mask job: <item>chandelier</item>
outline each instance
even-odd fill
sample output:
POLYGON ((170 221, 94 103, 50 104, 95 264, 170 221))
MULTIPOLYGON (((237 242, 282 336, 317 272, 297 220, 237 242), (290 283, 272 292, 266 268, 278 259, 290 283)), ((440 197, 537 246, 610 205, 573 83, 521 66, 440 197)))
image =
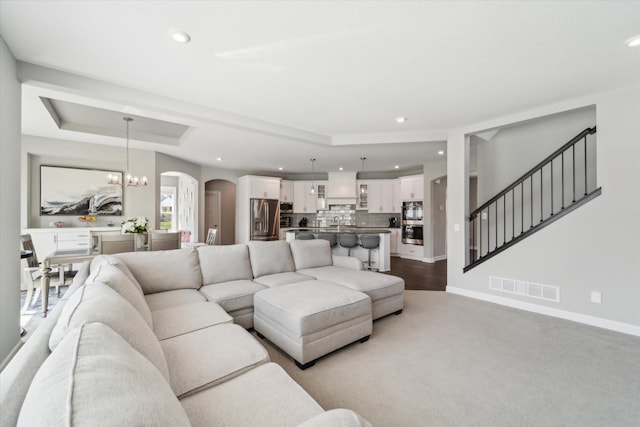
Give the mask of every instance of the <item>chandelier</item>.
POLYGON ((314 180, 313 176, 314 172, 314 163, 316 160, 317 159, 314 158, 310 159, 311 163, 312 175, 312 184, 310 190, 310 195, 312 195, 312 197, 315 193, 314 180))
MULTIPOLYGON (((361 157, 360 159, 362 164, 361 173, 362 176, 361 179, 364 179, 364 169, 365 171, 364 163, 366 159, 366 157, 361 157)), ((360 191, 363 195, 366 191, 365 189, 366 187, 364 186, 360 186, 360 191)))
MULTIPOLYGON (((129 130, 130 122, 134 120, 129 117, 124 117, 123 119, 126 123, 126 166, 124 182, 127 186, 135 187, 148 185, 148 181, 146 176, 144 176, 140 179, 136 176, 132 176, 129 171, 129 130)), ((119 185, 121 184, 119 176, 116 174, 108 174, 107 180, 109 184, 119 185)))

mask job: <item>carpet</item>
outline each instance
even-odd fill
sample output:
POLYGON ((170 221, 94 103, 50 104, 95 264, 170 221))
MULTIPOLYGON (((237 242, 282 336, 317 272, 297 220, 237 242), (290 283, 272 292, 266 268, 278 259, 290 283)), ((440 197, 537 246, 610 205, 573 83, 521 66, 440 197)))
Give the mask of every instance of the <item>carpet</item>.
POLYGON ((301 371, 288 356, 265 340, 261 340, 274 362, 278 363, 325 409, 344 407, 355 410, 377 426, 640 426, 640 338, 442 292, 406 291, 404 312, 399 316, 391 315, 374 322, 372 338, 363 344, 356 343, 322 358, 311 368, 301 371))

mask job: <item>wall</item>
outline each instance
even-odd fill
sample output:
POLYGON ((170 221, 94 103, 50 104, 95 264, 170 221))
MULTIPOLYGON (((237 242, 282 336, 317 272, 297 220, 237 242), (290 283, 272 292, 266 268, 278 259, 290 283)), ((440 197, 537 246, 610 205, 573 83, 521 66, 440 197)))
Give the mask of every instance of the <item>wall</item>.
POLYGON ((20 200, 20 186, 17 178, 20 174, 21 95, 21 88, 16 76, 16 61, 4 40, 0 36, 0 186, 0 198, 2 205, 0 212, 0 368, 19 346, 20 266, 18 255, 20 232, 19 204, 20 200))
POLYGON ((425 164, 423 172, 424 176, 424 217, 423 221, 425 225, 423 232, 424 241, 425 243, 423 247, 424 253, 424 259, 430 262, 435 261, 434 244, 434 222, 433 213, 431 207, 432 194, 431 181, 447 174, 447 163, 445 159, 425 164))
POLYGON ((236 184, 225 180, 213 180, 205 183, 205 191, 219 191, 221 194, 220 202, 221 206, 220 211, 220 226, 219 231, 220 235, 217 238, 217 244, 227 245, 235 243, 236 211, 236 184))
POLYGON ((640 299, 640 232, 635 225, 640 214, 640 201, 637 184, 640 180, 640 169, 636 166, 640 155, 640 85, 607 92, 594 94, 452 130, 447 143, 449 192, 448 235, 448 291, 454 292, 640 335, 640 311, 637 306, 640 299), (465 262, 465 216, 469 212, 467 204, 468 159, 469 134, 525 121, 596 104, 598 133, 597 156, 598 181, 603 190, 602 195, 506 251, 466 273, 462 273, 465 262), (561 298, 559 303, 541 301, 489 290, 489 275, 559 286, 561 298), (590 291, 602 292, 602 304, 590 303, 590 291))
POLYGON ((431 202, 430 202, 432 218, 431 224, 433 236, 432 244, 433 248, 433 256, 434 260, 441 260, 446 258, 446 206, 447 184, 447 177, 443 176, 430 182, 431 192, 431 202))
MULTIPOLYGON (((24 135, 22 139, 21 208, 21 228, 49 227, 49 223, 58 220, 64 221, 66 227, 85 226, 77 220, 77 216, 40 216, 40 165, 66 166, 124 171, 125 150, 120 147, 61 140, 24 135)), ((124 216, 145 216, 150 219, 153 229, 160 219, 156 217, 156 200, 159 200, 159 179, 155 179, 155 153, 150 151, 130 149, 130 163, 132 170, 136 175, 149 177, 150 184, 146 187, 124 187, 124 216)), ((107 221, 121 222, 123 217, 107 216, 99 218, 93 226, 106 226, 107 221)))

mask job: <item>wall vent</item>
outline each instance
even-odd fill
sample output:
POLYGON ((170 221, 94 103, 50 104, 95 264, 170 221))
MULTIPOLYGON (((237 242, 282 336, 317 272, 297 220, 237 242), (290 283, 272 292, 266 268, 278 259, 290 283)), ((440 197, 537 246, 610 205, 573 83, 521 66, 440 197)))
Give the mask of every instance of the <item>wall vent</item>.
POLYGON ((559 287, 555 286, 540 284, 505 278, 490 276, 489 281, 489 285, 490 289, 503 292, 529 297, 548 301, 559 302, 560 300, 560 291, 559 287))

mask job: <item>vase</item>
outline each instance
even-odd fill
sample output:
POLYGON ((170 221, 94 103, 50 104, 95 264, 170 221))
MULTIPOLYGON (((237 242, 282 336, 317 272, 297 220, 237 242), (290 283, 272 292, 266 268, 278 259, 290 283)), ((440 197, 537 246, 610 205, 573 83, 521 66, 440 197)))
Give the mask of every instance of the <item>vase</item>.
POLYGON ((148 250, 148 233, 136 233, 135 236, 135 251, 144 251, 148 250))

